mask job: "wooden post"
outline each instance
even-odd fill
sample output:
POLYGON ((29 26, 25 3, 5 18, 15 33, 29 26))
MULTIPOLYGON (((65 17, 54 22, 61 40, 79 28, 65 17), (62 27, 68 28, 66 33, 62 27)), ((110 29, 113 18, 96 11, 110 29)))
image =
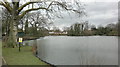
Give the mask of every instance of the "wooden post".
POLYGON ((19 43, 19 53, 20 51, 20 41, 19 43))

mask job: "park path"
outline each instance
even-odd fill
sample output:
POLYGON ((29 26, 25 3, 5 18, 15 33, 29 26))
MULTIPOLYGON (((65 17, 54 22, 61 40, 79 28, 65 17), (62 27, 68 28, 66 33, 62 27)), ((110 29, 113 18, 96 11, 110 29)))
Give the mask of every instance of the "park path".
POLYGON ((2 57, 1 63, 2 62, 1 64, 3 65, 7 65, 7 64, 4 58, 2 57))

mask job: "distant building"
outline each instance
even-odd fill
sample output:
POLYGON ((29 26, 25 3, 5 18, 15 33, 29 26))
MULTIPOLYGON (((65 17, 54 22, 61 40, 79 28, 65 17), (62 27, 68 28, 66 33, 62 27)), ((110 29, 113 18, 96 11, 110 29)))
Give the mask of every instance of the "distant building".
POLYGON ((49 32, 50 35, 67 35, 67 32, 49 32))
POLYGON ((54 32, 49 32, 49 34, 54 34, 54 32))

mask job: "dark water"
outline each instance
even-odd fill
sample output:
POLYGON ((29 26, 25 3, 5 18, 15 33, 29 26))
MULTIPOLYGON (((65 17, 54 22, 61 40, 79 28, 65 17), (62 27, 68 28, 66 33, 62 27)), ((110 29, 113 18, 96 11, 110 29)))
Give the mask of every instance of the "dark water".
POLYGON ((79 37, 63 36, 46 36, 46 37, 38 39, 35 41, 30 41, 30 44, 33 44, 35 42, 37 43, 38 49, 38 54, 39 58, 40 58, 45 61, 51 64, 58 65, 118 65, 118 37, 110 36, 93 36, 79 37))

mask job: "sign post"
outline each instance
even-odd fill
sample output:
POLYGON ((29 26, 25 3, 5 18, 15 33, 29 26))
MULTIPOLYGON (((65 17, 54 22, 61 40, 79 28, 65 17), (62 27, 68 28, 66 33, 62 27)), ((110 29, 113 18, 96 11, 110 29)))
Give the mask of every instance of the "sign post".
POLYGON ((23 39, 24 38, 19 38, 19 51, 20 53, 20 49, 23 39))
POLYGON ((23 38, 25 35, 25 33, 21 31, 20 30, 17 34, 19 46, 19 51, 20 53, 20 49, 23 42, 23 38))
POLYGON ((20 50, 23 40, 23 36, 25 35, 24 32, 20 31, 22 32, 19 31, 17 34, 19 46, 19 52, 22 50, 20 50))

